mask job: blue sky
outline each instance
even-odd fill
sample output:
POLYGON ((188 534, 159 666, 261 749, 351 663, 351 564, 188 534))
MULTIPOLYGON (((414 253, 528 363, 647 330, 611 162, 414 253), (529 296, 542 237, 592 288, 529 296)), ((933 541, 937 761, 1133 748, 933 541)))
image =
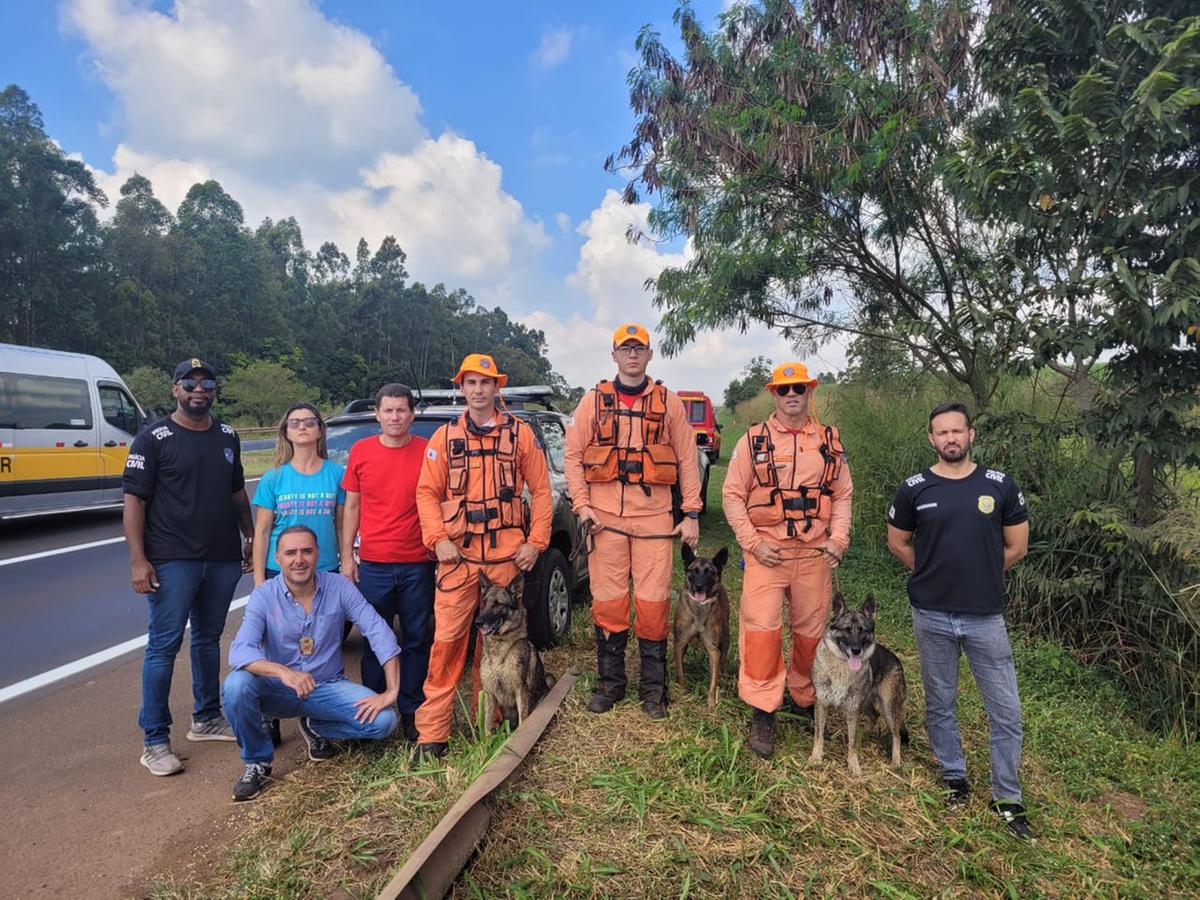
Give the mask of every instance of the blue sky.
MULTIPOLYGON (((552 362, 574 383, 591 383, 611 369, 606 338, 622 320, 658 321, 641 284, 665 265, 683 261, 684 246, 628 246, 624 229, 644 221, 646 208, 621 205, 614 194, 624 182, 602 171, 603 158, 627 140, 632 126, 625 81, 639 29, 648 22, 671 36, 673 3, 478 3, 192 0, 140 4, 124 0, 64 0, 60 3, 4 3, 0 8, 0 80, 21 85, 42 110, 49 135, 93 168, 110 197, 133 170, 150 177, 160 198, 173 208, 194 181, 214 176, 242 203, 251 226, 265 217, 297 216, 310 249, 330 238, 350 255, 358 235, 376 243, 393 233, 408 252, 412 277, 467 288, 480 300, 547 332, 552 362)), ((656 360, 650 371, 675 388, 699 387, 717 395, 751 356, 762 352, 780 362, 789 352, 782 341, 760 330, 747 335, 706 335, 679 358, 656 360)), ((834 348, 810 363, 818 370, 839 367, 841 352, 834 348)), ((723 0, 696 0, 696 11, 711 22, 723 0)))

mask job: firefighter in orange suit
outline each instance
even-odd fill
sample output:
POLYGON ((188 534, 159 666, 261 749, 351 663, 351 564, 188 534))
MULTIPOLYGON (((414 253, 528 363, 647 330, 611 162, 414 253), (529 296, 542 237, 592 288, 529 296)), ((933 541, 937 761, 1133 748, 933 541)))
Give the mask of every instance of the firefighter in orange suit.
MULTIPOLYGON (((454 379, 461 389, 468 409, 459 419, 441 427, 431 436, 416 489, 416 499, 424 542, 437 556, 437 584, 434 606, 435 632, 424 690, 425 700, 415 714, 421 755, 442 756, 447 749, 457 685, 463 671, 470 633, 479 601, 479 571, 498 584, 508 584, 520 573, 530 571, 549 542, 552 513, 552 495, 545 455, 528 424, 495 406, 498 393, 507 381, 490 356, 474 353, 466 357, 454 379), (527 508, 522 494, 527 485, 531 496, 527 508)), ((477 694, 479 687, 477 649, 472 679, 477 694)))
POLYGON ((597 648, 598 682, 587 710, 604 713, 625 696, 625 654, 630 622, 629 582, 632 575, 635 624, 641 662, 639 693, 646 714, 655 719, 666 717, 666 647, 674 542, 663 535, 679 534, 694 549, 698 543, 698 517, 702 506, 695 436, 680 398, 645 374, 653 355, 647 329, 631 322, 614 332, 612 358, 618 369, 614 381, 602 381, 582 398, 566 435, 565 472, 575 511, 581 520, 593 523, 594 546, 587 556, 597 648), (675 528, 672 515, 672 485, 680 486, 684 519, 675 528), (628 535, 658 535, 654 538, 637 538, 628 535))
POLYGON ((852 481, 837 428, 820 424, 809 405, 817 384, 802 363, 789 362, 775 368, 767 387, 774 397, 775 411, 765 422, 752 425, 732 452, 722 494, 725 514, 745 555, 745 574, 739 614, 739 696, 753 708, 748 745, 759 757, 769 758, 774 749, 774 713, 783 703, 785 682, 794 710, 810 718, 815 698, 811 677, 814 656, 825 627, 832 594, 831 576, 849 546, 852 481), (788 623, 791 634, 791 659, 785 670, 783 655, 783 600, 788 598, 788 623))

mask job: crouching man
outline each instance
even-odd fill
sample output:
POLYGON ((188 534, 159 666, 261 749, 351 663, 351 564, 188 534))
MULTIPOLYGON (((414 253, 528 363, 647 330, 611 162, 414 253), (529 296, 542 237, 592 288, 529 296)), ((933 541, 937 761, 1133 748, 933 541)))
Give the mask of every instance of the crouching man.
POLYGON ((338 753, 331 739, 384 739, 397 727, 396 703, 399 689, 399 648, 393 632, 348 579, 338 574, 317 571, 318 545, 315 533, 304 525, 285 528, 278 538, 276 558, 280 574, 256 588, 249 599, 244 619, 230 648, 230 672, 223 685, 225 711, 240 746, 246 771, 233 787, 234 801, 254 799, 269 782, 274 747, 264 719, 296 717, 311 760, 327 760, 338 753), (379 694, 345 678, 341 648, 345 620, 356 623, 385 671, 386 690, 379 694))

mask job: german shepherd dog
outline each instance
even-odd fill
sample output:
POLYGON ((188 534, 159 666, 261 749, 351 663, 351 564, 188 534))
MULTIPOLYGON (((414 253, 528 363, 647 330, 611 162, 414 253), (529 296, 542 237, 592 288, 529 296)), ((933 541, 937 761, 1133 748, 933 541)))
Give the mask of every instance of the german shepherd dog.
POLYGON ((830 623, 817 649, 813 665, 812 676, 816 695, 812 762, 822 761, 825 725, 829 708, 838 709, 845 715, 848 751, 848 767, 853 776, 861 776, 857 750, 858 715, 866 717, 868 730, 874 727, 878 717, 882 717, 891 735, 891 764, 898 767, 901 760, 901 742, 907 743, 908 735, 905 723, 906 684, 901 662, 890 650, 875 641, 874 632, 875 599, 869 593, 860 611, 848 609, 841 594, 837 592, 833 597, 830 623))
POLYGON ((518 727, 554 684, 554 679, 546 674, 541 657, 527 637, 527 614, 523 600, 524 573, 520 573, 508 586, 493 583, 481 570, 479 574, 480 592, 480 609, 474 622, 485 638, 482 642, 480 673, 484 698, 484 720, 487 733, 491 733, 497 720, 496 711, 498 706, 502 717, 518 727))
POLYGON ((728 550, 722 547, 712 558, 698 557, 686 543, 682 545, 682 556, 685 566, 684 588, 680 593, 675 609, 673 624, 674 659, 677 677, 681 690, 685 685, 683 662, 685 650, 693 641, 700 644, 709 652, 710 680, 708 695, 708 710, 715 709, 718 697, 718 679, 727 655, 730 639, 730 605, 727 593, 721 582, 722 569, 728 560, 728 550))

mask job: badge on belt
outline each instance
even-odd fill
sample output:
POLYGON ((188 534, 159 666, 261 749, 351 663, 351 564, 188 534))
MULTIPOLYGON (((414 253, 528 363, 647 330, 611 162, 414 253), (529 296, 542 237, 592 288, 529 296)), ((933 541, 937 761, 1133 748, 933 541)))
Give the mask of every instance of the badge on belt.
POLYGON ((301 637, 299 641, 299 651, 302 656, 309 656, 313 654, 315 647, 315 641, 313 637, 305 635, 301 637))

